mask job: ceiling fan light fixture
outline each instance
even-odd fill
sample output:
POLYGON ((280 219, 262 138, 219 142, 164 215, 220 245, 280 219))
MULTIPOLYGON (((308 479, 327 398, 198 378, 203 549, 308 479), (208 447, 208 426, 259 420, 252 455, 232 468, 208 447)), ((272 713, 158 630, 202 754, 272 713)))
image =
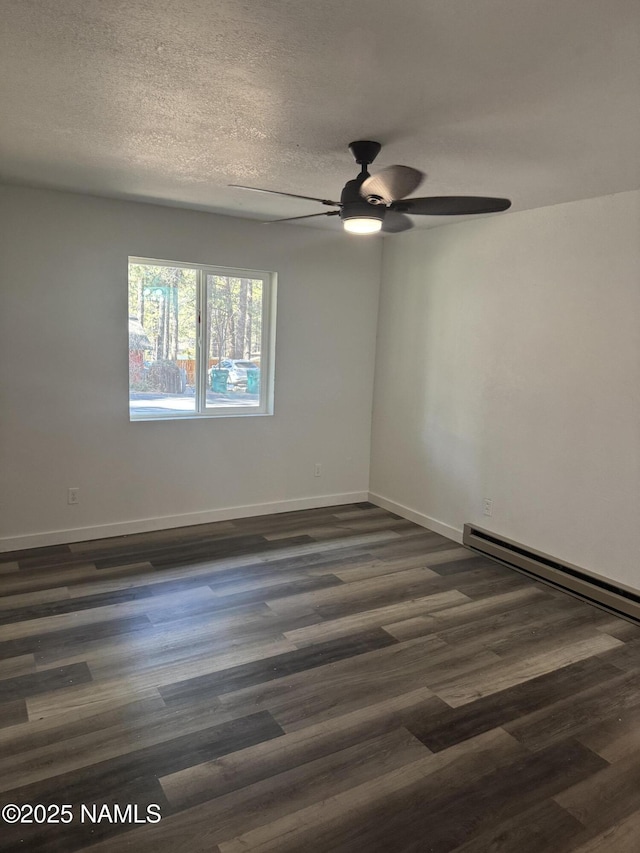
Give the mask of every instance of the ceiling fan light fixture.
POLYGON ((372 234, 380 231, 382 226, 382 222, 381 218, 356 216, 343 219, 344 230, 351 233, 358 234, 372 234))

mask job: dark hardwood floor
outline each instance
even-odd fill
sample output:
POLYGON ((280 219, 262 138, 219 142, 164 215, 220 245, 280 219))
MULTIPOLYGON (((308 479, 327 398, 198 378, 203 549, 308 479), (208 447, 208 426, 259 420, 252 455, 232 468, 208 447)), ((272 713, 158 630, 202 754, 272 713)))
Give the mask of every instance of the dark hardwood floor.
POLYGON ((25 804, 45 806, 31 814, 32 822, 11 823, 11 807, 0 821, 0 848, 4 851, 70 851, 158 853, 328 853, 424 853, 637 853, 640 848, 640 627, 535 581, 368 503, 243 520, 0 555, 0 805, 17 804, 22 819, 31 816, 25 804))

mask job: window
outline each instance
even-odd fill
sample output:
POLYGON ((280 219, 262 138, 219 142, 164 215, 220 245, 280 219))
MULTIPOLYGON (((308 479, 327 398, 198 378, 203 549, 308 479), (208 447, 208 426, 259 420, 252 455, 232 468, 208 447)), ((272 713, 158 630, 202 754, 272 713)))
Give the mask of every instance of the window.
POLYGON ((131 421, 188 417, 271 414, 273 410, 273 376, 275 325, 275 275, 271 273, 137 258, 129 258, 129 396, 131 421))

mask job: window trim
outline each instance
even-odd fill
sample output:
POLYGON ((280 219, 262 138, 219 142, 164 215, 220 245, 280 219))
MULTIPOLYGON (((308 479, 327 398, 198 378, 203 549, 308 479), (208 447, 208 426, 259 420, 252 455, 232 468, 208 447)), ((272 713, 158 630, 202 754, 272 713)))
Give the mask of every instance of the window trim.
POLYGON ((277 273, 272 271, 185 262, 134 256, 129 256, 127 264, 127 299, 129 295, 129 265, 134 264, 144 264, 196 270, 196 311, 198 327, 196 331, 196 371, 195 410, 177 413, 133 415, 129 406, 129 422, 140 422, 229 417, 250 417, 271 416, 274 412, 276 321, 277 273), (253 279, 262 282, 262 299, 260 369, 260 397, 258 406, 241 406, 235 405, 207 407, 206 402, 207 381, 206 354, 208 350, 207 327, 201 320, 207 297, 207 275, 253 279))

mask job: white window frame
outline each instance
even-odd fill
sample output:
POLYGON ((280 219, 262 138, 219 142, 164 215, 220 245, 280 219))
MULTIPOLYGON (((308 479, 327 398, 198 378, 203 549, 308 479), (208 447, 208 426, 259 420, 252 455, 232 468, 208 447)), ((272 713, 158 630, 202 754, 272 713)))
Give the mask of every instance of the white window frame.
POLYGON ((277 273, 269 271, 235 268, 141 257, 129 256, 127 267, 127 299, 129 295, 129 264, 140 264, 196 270, 196 368, 195 411, 160 413, 135 415, 129 410, 130 422, 206 418, 272 416, 274 411, 276 311, 277 283, 277 273), (201 320, 206 316, 205 311, 207 296, 207 275, 250 279, 262 282, 262 318, 260 368, 260 393, 258 406, 221 405, 206 407, 208 349, 207 324, 201 320))

